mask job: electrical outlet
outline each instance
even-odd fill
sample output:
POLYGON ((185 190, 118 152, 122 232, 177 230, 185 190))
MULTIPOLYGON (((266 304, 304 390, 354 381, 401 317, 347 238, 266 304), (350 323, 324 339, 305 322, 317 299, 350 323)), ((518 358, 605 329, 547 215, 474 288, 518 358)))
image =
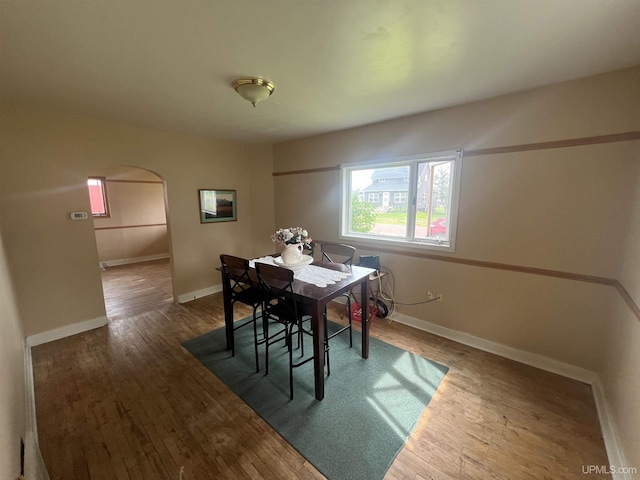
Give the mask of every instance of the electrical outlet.
POLYGON ((443 300, 443 293, 439 292, 436 293, 437 302, 442 302, 443 300))
POLYGON ((434 298, 434 292, 430 291, 427 291, 427 296, 428 300, 433 300, 434 298))

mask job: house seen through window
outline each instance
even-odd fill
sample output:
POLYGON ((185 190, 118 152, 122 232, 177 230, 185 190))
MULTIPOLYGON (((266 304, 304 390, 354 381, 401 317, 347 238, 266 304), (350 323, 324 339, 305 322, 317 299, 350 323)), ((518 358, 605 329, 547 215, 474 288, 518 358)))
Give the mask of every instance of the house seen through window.
POLYGON ((342 167, 343 201, 341 211, 341 239, 359 238, 368 240, 402 244, 410 243, 418 246, 452 251, 454 247, 458 192, 462 153, 457 151, 412 157, 374 164, 346 165, 342 167))
POLYGON ((91 207, 92 215, 95 217, 109 217, 109 211, 104 178, 102 177, 89 177, 88 181, 88 185, 91 207))

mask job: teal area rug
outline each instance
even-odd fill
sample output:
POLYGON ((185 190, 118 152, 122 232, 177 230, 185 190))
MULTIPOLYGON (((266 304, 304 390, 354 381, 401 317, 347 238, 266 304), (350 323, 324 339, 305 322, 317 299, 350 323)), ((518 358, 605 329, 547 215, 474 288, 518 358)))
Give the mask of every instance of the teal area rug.
MULTIPOLYGON (((270 347, 269 376, 264 374, 264 348, 260 349, 260 372, 256 374, 252 328, 248 326, 235 332, 236 356, 225 350, 225 332, 221 328, 185 342, 183 346, 229 387, 325 476, 331 480, 374 480, 382 478, 414 429, 418 420, 438 387, 448 368, 374 338, 370 338, 370 354, 367 360, 361 358, 361 335, 354 330, 354 346, 350 349, 346 332, 332 339, 330 345, 331 376, 325 376, 325 398, 320 402, 314 398, 313 361, 294 370, 294 400, 289 400, 288 359, 287 349, 279 343, 270 347)), ((313 353, 309 336, 305 348, 305 356, 313 353)), ((300 353, 294 350, 294 361, 300 353)), ((329 331, 337 326, 330 323, 329 331)))

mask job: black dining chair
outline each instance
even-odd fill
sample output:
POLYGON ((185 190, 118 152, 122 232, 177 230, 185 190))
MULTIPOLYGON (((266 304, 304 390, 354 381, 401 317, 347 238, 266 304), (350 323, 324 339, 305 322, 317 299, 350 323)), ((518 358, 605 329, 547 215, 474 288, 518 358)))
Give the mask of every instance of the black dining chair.
POLYGON ((269 346, 284 340, 288 349, 289 363, 289 376, 290 398, 293 399, 293 369, 313 360, 313 355, 304 359, 304 335, 313 336, 312 332, 303 328, 303 320, 306 315, 298 309, 298 304, 294 298, 293 290, 294 272, 288 269, 262 263, 256 263, 256 269, 264 297, 264 303, 262 313, 264 325, 264 339, 257 341, 257 344, 265 344, 265 374, 269 373, 269 346), (295 335, 302 359, 294 363, 293 356, 293 341, 295 335), (270 327, 280 325, 276 332, 270 332, 270 327))
POLYGON ((315 243, 316 242, 312 241, 311 242, 307 244, 308 243, 303 244, 303 249, 302 253, 303 255, 307 255, 313 258, 314 257, 315 247, 315 243))
MULTIPOLYGON (((354 256, 357 248, 349 245, 334 243, 322 243, 320 247, 321 249, 322 261, 341 263, 350 266, 352 265, 354 256)), ((351 293, 348 292, 342 295, 346 298, 347 305, 348 325, 340 328, 336 331, 329 334, 327 329, 328 325, 327 314, 326 307, 324 314, 325 327, 327 347, 330 339, 348 330, 350 347, 353 347, 352 323, 351 302, 351 293)))
MULTIPOLYGON (((250 269, 249 264, 249 260, 231 255, 221 254, 220 259, 224 277, 223 281, 229 285, 229 292, 232 312, 234 304, 238 302, 252 307, 253 311, 252 317, 246 321, 240 321, 235 324, 233 328, 234 332, 239 329, 249 325, 253 325, 254 335, 254 344, 256 372, 259 371, 258 340, 257 325, 257 309, 263 306, 264 293, 257 282, 251 279, 249 273, 250 269)), ((232 356, 235 356, 235 341, 232 347, 232 356)))

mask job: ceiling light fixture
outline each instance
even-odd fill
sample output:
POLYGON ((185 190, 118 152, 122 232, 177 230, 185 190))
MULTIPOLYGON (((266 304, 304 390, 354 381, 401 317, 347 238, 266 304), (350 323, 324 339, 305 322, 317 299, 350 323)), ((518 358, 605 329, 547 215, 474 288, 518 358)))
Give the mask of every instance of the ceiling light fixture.
POLYGON ((253 77, 251 78, 240 78, 233 81, 232 85, 236 92, 243 98, 252 103, 254 107, 260 102, 268 98, 272 94, 275 89, 275 85, 273 83, 262 78, 253 77))

